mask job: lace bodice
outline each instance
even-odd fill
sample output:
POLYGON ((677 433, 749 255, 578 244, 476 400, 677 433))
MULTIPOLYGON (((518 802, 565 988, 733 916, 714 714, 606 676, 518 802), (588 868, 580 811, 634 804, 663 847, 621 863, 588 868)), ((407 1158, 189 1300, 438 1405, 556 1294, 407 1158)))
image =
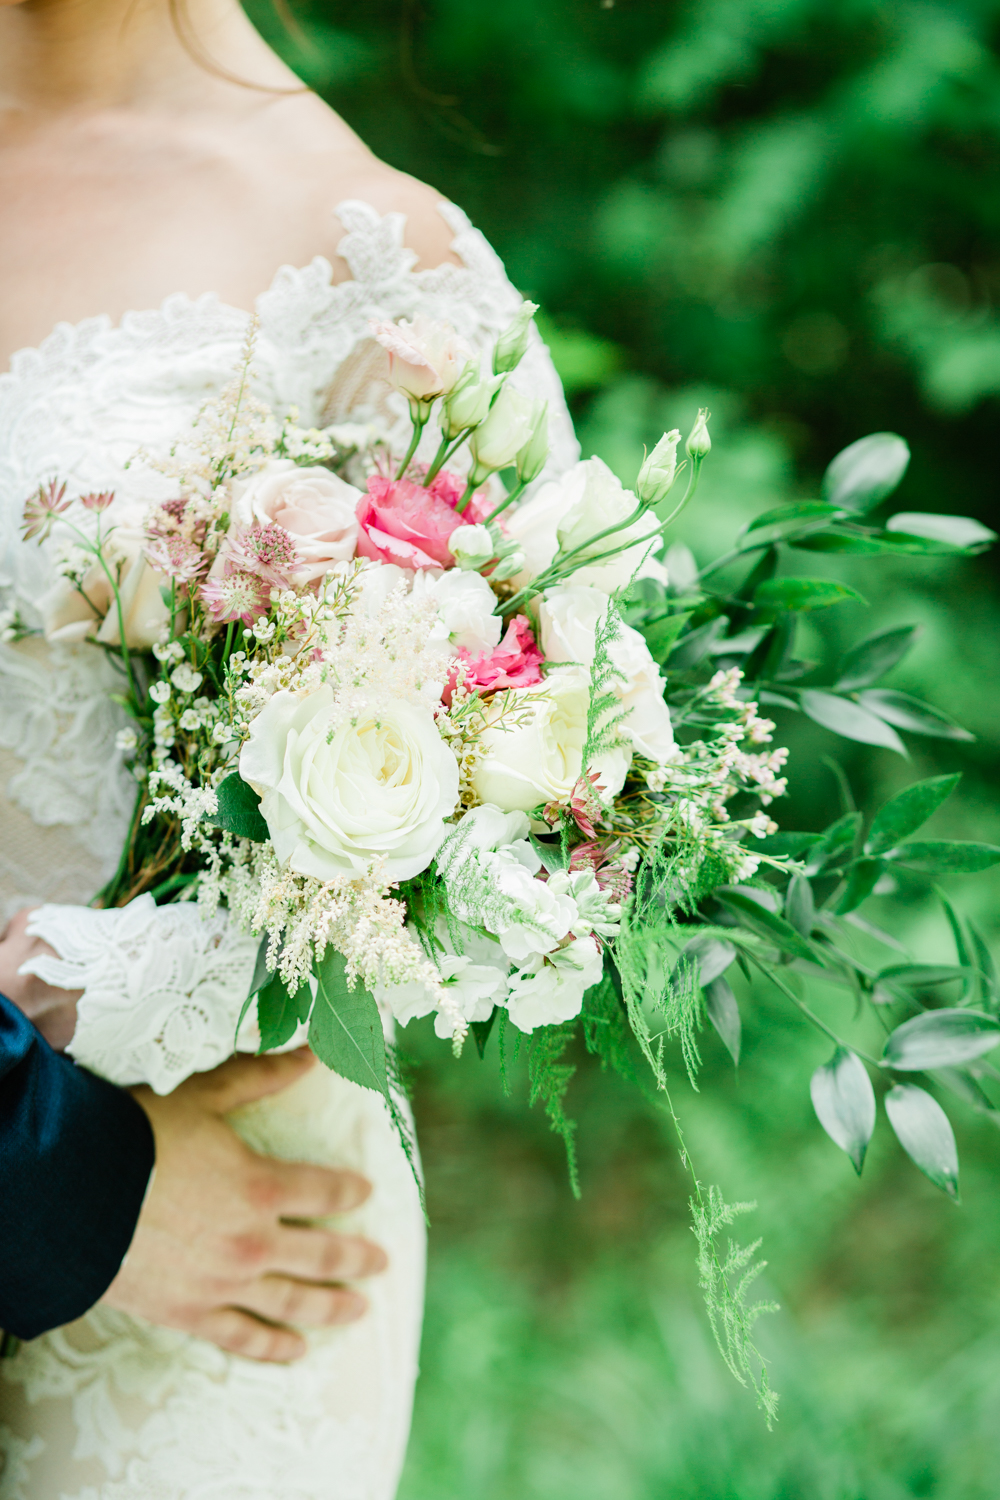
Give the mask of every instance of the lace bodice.
MULTIPOLYGON (((172 481, 141 463, 129 464, 139 448, 164 455, 207 397, 220 392, 237 365, 250 317, 209 294, 194 300, 178 293, 154 311, 128 313, 117 327, 104 316, 58 327, 42 346, 15 354, 10 373, 0 376, 0 608, 16 609, 28 627, 40 625, 39 601, 54 581, 52 551, 20 540, 23 501, 41 481, 59 475, 74 493, 112 488, 120 502, 146 503, 172 494, 172 481)), ((405 405, 387 402, 383 385, 374 381, 369 320, 411 317, 418 311, 449 320, 464 337, 480 348, 506 324, 520 302, 493 250, 457 207, 441 204, 461 264, 414 271, 415 253, 404 246, 404 215, 380 216, 365 203, 350 201, 336 208, 346 233, 338 248, 353 277, 334 285, 330 263, 319 257, 304 269, 282 268, 258 302, 257 393, 280 414, 297 405, 303 425, 350 416, 363 421, 378 404, 383 423, 405 423, 405 405)), ((10 804, 38 825, 72 828, 91 857, 82 888, 71 891, 33 868, 21 847, 5 849, 0 866, 0 891, 7 901, 52 896, 86 899, 114 867, 135 790, 113 746, 117 714, 108 696, 116 681, 113 667, 92 646, 43 649, 30 644, 0 646, 0 747, 16 759, 0 766, 10 804)), ((575 441, 557 377, 540 342, 535 342, 514 381, 549 398, 553 470, 562 471, 576 458, 575 441)))

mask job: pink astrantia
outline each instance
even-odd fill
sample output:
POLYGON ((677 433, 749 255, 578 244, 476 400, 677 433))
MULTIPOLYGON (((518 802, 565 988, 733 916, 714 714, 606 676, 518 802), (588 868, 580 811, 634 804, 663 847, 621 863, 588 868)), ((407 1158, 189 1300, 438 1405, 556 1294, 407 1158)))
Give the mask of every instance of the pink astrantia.
POLYGON ((81 503, 86 508, 97 512, 101 512, 107 509, 114 499, 114 491, 106 491, 102 492, 94 492, 80 497, 81 503))
POLYGON ((177 583, 186 585, 196 579, 209 563, 209 559, 197 544, 176 533, 171 535, 156 535, 147 540, 144 550, 150 565, 177 583))
POLYGON ((259 575, 240 570, 227 563, 223 573, 207 579, 199 591, 199 596, 212 618, 220 624, 240 620, 245 626, 251 626, 256 618, 267 613, 270 605, 269 587, 259 575))
POLYGON ((575 846, 571 852, 569 867, 571 871, 590 869, 593 873, 600 889, 608 892, 615 903, 622 903, 630 892, 633 884, 631 874, 618 862, 622 847, 620 839, 594 840, 575 846))
POLYGON ((66 484, 58 485, 56 480, 51 480, 48 485, 43 485, 25 502, 23 512, 23 528, 25 540, 42 539, 48 534, 55 516, 67 511, 71 502, 65 498, 66 484))
POLYGON ((270 586, 285 589, 292 586, 291 577, 302 561, 293 540, 286 528, 272 522, 268 524, 255 523, 245 528, 234 528, 227 537, 224 550, 225 559, 235 569, 256 575, 270 586))

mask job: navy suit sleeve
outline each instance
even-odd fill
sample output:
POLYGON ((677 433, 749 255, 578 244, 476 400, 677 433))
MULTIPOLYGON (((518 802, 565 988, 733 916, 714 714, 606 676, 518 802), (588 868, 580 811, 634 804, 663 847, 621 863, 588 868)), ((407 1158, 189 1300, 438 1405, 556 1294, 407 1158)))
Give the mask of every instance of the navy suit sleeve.
POLYGON ((25 1340, 82 1315, 101 1297, 118 1272, 133 1235, 154 1161, 153 1135, 145 1113, 129 1094, 92 1075, 53 1051, 19 1010, 0 995, 0 1328, 25 1340))

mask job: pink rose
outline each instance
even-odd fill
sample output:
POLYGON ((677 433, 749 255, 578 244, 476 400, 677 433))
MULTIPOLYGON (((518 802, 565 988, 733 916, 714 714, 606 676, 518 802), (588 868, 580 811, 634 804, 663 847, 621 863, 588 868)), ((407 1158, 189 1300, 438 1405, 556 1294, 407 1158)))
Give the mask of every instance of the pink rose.
MULTIPOLYGON (((467 652, 460 650, 459 655, 466 663, 466 684, 472 688, 478 687, 490 692, 510 688, 530 687, 541 681, 542 675, 540 668, 544 658, 536 643, 529 621, 524 615, 518 615, 511 621, 503 638, 492 652, 482 654, 474 660, 470 660, 467 652)), ((444 700, 449 703, 457 675, 454 670, 444 700)))
POLYGON ((368 494, 358 502, 356 514, 359 525, 357 551, 360 556, 413 569, 450 567, 455 564, 447 544, 452 532, 465 522, 440 492, 441 474, 430 488, 406 479, 393 480, 373 474, 368 480, 368 494))
POLYGON ((337 563, 354 557, 357 528, 355 511, 361 492, 323 467, 301 467, 286 459, 269 461, 249 482, 239 482, 233 486, 233 512, 236 522, 246 527, 276 523, 293 538, 298 557, 293 580, 300 585, 319 580, 337 563))

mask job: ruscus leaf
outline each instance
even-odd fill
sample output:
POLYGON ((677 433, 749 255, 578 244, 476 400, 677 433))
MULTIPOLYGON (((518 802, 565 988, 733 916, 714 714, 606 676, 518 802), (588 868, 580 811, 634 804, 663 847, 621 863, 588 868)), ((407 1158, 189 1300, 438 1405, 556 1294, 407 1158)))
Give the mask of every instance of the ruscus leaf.
POLYGON ((721 886, 714 892, 716 898, 739 919, 741 925, 774 943, 780 949, 795 956, 816 962, 816 954, 790 923, 758 902, 745 892, 734 887, 721 886))
POLYGON ((890 1090, 885 1099, 886 1113, 899 1142, 916 1166, 937 1186, 957 1201, 958 1193, 958 1157, 954 1134, 946 1114, 930 1094, 915 1085, 902 1083, 890 1090))
POLYGON ((984 1013, 962 1009, 942 1009, 923 1013, 897 1027, 886 1039, 882 1061, 885 1066, 904 1071, 923 1071, 929 1068, 950 1066, 971 1060, 993 1049, 1000 1041, 1000 1021, 984 1013))
POLYGON ((845 889, 838 901, 836 909, 838 915, 845 915, 855 911, 872 892, 884 869, 883 861, 872 858, 863 858, 854 861, 848 871, 845 889))
POLYGON ((785 577, 768 580, 758 586, 754 594, 754 603, 758 608, 776 612, 809 611, 848 601, 867 602, 855 589, 833 580, 785 577))
POLYGON ((940 711, 923 702, 904 693, 888 689, 870 689, 859 693, 859 702, 884 721, 909 731, 930 737, 973 742, 975 737, 940 711))
POLYGON ((813 875, 819 873, 826 865, 832 862, 852 847, 862 821, 862 814, 858 812, 847 812, 826 828, 809 850, 806 862, 806 874, 813 875))
POLYGON ((741 1044, 741 1020, 737 1002, 731 987, 726 979, 719 976, 703 986, 707 1016, 732 1057, 735 1065, 739 1063, 741 1044))
POLYGON ((736 957, 736 949, 732 944, 709 934, 699 934, 685 945, 678 960, 678 965, 696 963, 698 968, 698 982, 703 988, 725 972, 736 957))
POLYGON ((908 867, 931 873, 979 873, 1000 863, 1000 847, 972 841, 912 840, 901 844, 886 853, 885 857, 908 867))
POLYGON ((815 906, 812 888, 808 878, 797 872, 790 879, 785 901, 785 917, 803 938, 809 939, 815 919, 815 906))
POLYGON ((874 1091, 865 1066, 854 1052, 839 1045, 830 1061, 815 1071, 811 1079, 810 1090, 814 1109, 821 1124, 834 1143, 848 1154, 859 1176, 862 1170, 865 1154, 873 1132, 876 1118, 876 1101, 874 1091))
POLYGON ((886 530, 925 538, 944 543, 957 548, 981 550, 997 540, 997 533, 972 518, 946 514, 917 512, 895 514, 886 523, 886 530))
POLYGON ((919 632, 919 626, 907 625, 888 629, 875 633, 846 652, 841 661, 837 680, 834 685, 837 690, 845 692, 867 687, 881 678, 906 655, 914 643, 919 632))
POLYGON ((799 697, 803 711, 816 722, 851 740, 885 747, 908 758, 908 752, 897 734, 883 719, 865 707, 853 701, 819 689, 803 689, 799 697))
POLYGON ((894 796, 879 809, 874 818, 864 847, 866 855, 879 854, 893 848, 917 830, 950 795, 961 778, 959 773, 926 779, 911 785, 894 796))

